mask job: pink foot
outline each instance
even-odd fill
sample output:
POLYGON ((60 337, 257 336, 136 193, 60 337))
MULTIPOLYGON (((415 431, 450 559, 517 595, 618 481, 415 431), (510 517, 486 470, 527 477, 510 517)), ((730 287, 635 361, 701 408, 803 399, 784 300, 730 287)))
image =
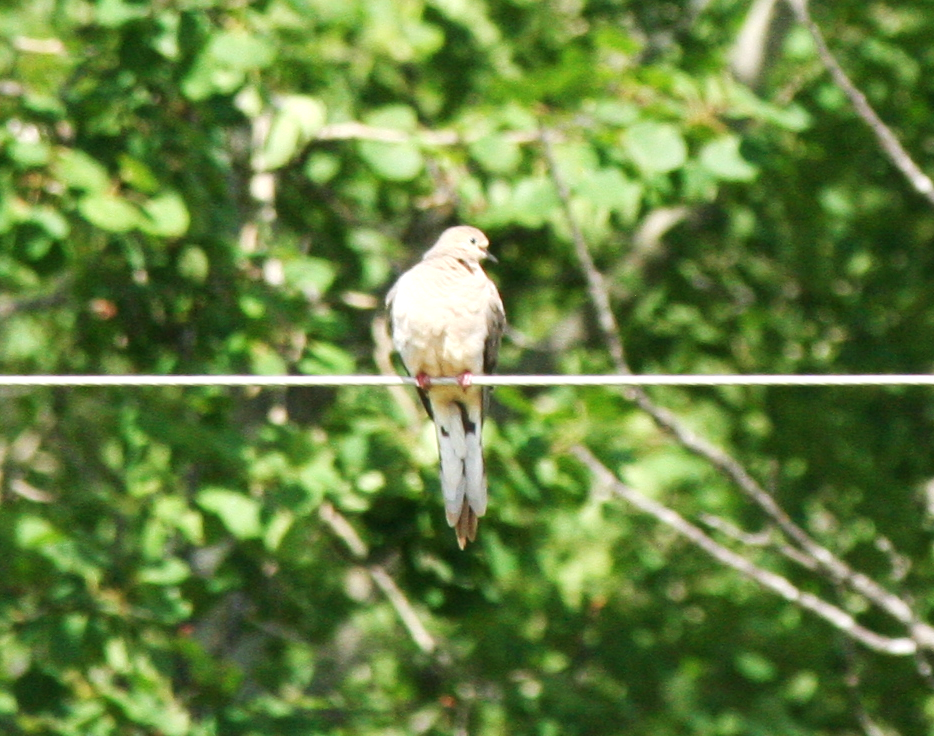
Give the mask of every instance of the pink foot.
POLYGON ((431 384, 431 379, 425 372, 421 372, 416 375, 415 379, 418 387, 424 390, 430 388, 431 384))
POLYGON ((473 374, 469 371, 465 371, 456 378, 457 383, 462 387, 460 388, 466 389, 472 385, 473 374))

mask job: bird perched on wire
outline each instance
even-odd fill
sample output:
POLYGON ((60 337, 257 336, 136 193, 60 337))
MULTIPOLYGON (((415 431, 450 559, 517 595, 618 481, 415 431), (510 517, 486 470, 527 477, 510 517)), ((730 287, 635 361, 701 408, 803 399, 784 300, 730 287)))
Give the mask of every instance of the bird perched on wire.
POLYGON ((400 277, 387 295, 393 343, 409 373, 415 376, 420 398, 435 423, 441 467, 441 482, 448 524, 454 527, 460 549, 476 538, 478 518, 484 515, 487 505, 487 483, 482 452, 481 431, 489 387, 472 386, 472 376, 492 373, 495 366, 505 319, 503 305, 496 287, 483 270, 481 262, 487 259, 496 261, 488 252, 489 242, 484 233, 474 227, 461 225, 446 229, 419 262, 400 277), (432 385, 432 377, 455 377, 458 385, 432 385))

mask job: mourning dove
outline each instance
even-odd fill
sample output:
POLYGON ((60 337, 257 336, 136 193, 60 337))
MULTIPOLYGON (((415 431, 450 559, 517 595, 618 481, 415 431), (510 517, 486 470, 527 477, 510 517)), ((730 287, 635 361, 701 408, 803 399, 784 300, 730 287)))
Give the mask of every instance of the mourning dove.
POLYGON ((488 388, 472 386, 472 375, 490 374, 494 369, 505 320, 502 302, 496 287, 481 268, 481 261, 493 257, 488 253, 489 241, 481 231, 473 227, 461 225, 447 229, 424 255, 421 261, 401 276, 387 295, 393 342, 410 374, 415 375, 421 400, 435 423, 441 467, 441 482, 448 524, 454 527, 460 549, 476 538, 478 518, 484 515, 487 505, 487 485, 482 452, 481 431, 488 388), (456 377, 458 386, 431 385, 432 377, 456 377))

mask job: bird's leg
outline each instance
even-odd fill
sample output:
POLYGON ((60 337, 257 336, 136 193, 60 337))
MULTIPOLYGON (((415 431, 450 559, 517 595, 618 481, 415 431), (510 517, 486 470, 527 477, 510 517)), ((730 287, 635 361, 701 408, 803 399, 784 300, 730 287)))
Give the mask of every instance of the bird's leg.
POLYGON ((415 377, 416 382, 417 386, 421 389, 426 390, 431 387, 431 378, 427 374, 423 372, 419 372, 415 377))
POLYGON ((472 384, 473 374, 469 371, 465 371, 457 376, 456 380, 459 386, 463 389, 469 388, 472 384))

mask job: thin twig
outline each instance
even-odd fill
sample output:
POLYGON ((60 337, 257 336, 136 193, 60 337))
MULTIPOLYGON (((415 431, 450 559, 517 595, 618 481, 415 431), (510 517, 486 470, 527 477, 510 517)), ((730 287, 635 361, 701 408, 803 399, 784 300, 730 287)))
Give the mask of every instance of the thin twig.
MULTIPOLYGON (((596 267, 579 224, 572 210, 570 191, 553 152, 554 134, 550 129, 542 128, 540 134, 543 155, 563 209, 572 237, 575 254, 586 276, 589 294, 597 315, 598 322, 617 372, 628 375, 631 371, 626 360, 624 347, 620 336, 618 326, 610 302, 609 291, 602 274, 596 267)), ((626 394, 635 396, 637 392, 631 389, 626 394)))
POLYGON ((884 152, 890 160, 903 174, 915 190, 934 205, 934 181, 920 169, 889 127, 885 124, 869 103, 865 96, 850 79, 829 48, 820 29, 813 20, 808 9, 807 0, 787 0, 798 21, 808 30, 814 42, 821 61, 837 85, 848 98, 859 116, 871 129, 884 152))
POLYGON ((878 652, 901 656, 914 654, 919 649, 919 642, 907 637, 894 638, 881 635, 861 625, 846 611, 812 594, 798 588, 786 578, 760 567, 744 557, 721 545, 699 528, 673 510, 640 493, 617 478, 585 447, 578 445, 571 448, 571 453, 587 466, 598 482, 614 494, 673 529, 721 563, 728 566, 789 601, 813 613, 866 647, 878 652))
POLYGON ((347 519, 331 503, 323 503, 319 512, 321 518, 345 545, 355 560, 360 563, 369 574, 376 585, 387 598, 415 643, 421 651, 427 654, 435 654, 438 648, 437 643, 422 622, 414 607, 386 570, 380 565, 365 562, 369 551, 365 543, 347 519))
MULTIPOLYGON (((639 385, 624 389, 624 395, 652 417, 658 427, 672 436, 688 451, 705 459, 738 487, 771 518, 781 531, 823 569, 833 581, 842 583, 860 594, 907 627, 920 648, 934 648, 934 628, 920 620, 906 602, 863 574, 857 572, 826 548, 819 544, 789 516, 759 482, 733 457, 689 428, 667 409, 656 404, 639 385)), ((569 225, 576 255, 587 282, 591 300, 596 311, 600 328, 617 372, 624 375, 633 374, 626 360, 619 328, 613 312, 606 283, 594 262, 571 205, 571 195, 553 152, 551 132, 545 128, 540 131, 543 155, 569 225)))

